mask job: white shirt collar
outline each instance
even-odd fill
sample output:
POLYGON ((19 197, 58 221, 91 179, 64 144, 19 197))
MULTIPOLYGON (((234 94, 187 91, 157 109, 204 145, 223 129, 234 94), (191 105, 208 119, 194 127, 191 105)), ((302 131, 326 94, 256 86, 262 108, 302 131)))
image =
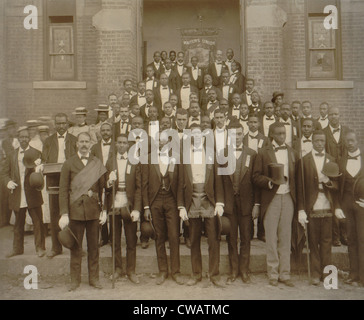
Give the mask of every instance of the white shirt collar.
MULTIPOLYGON (((63 135, 64 139, 65 139, 68 132, 66 131, 63 135)), ((56 131, 57 137, 58 139, 61 135, 57 132, 56 131)))
POLYGON ((120 160, 121 160, 122 155, 126 160, 128 155, 128 154, 129 153, 125 152, 121 155, 119 152, 117 155, 117 159, 120 160))
POLYGON ((248 132, 249 136, 256 137, 257 136, 259 132, 257 131, 254 133, 250 131, 248 132))
POLYGON ((361 153, 359 147, 355 152, 351 153, 352 152, 348 152, 348 155, 351 157, 355 157, 360 155, 361 153))
MULTIPOLYGON (((77 153, 79 158, 81 159, 82 156, 80 152, 78 151, 77 153)), ((88 154, 84 156, 86 157, 90 157, 90 153, 87 153, 88 154)))
POLYGON ((338 128, 333 128, 329 123, 329 126, 332 133, 333 131, 338 129, 341 130, 341 125, 339 124, 338 128))

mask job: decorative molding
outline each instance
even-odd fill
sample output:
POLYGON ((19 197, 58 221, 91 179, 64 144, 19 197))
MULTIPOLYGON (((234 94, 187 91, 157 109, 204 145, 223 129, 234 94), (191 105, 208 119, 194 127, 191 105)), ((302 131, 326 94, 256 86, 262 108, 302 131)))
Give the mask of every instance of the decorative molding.
POLYGON ((33 81, 33 89, 86 89, 88 84, 84 81, 33 81))
POLYGON ((312 80, 310 81, 297 81, 297 89, 353 89, 354 87, 354 81, 331 80, 312 80))

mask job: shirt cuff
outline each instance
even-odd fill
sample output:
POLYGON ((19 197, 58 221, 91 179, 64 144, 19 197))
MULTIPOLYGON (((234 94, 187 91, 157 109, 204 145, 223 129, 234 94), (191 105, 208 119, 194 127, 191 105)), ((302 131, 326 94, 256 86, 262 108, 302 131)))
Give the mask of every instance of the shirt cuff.
POLYGON ((151 208, 149 206, 145 206, 144 209, 144 210, 149 209, 151 208))
POLYGON ((178 210, 185 209, 186 210, 184 206, 178 206, 178 210))
POLYGON ((254 206, 260 206, 260 203, 255 203, 254 206))
POLYGON ((223 207, 224 207, 224 203, 218 202, 217 201, 216 206, 219 205, 223 207))

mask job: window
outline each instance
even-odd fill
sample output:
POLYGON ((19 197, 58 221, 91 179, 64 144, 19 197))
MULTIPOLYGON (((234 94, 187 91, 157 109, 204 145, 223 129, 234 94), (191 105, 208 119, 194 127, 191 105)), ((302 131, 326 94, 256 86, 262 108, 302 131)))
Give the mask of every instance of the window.
POLYGON ((310 80, 317 80, 321 79, 325 80, 342 79, 341 52, 340 24, 337 29, 326 29, 324 26, 324 20, 329 15, 324 13, 325 6, 330 5, 335 5, 338 9, 338 16, 339 12, 338 1, 334 0, 309 0, 306 2, 307 20, 307 26, 306 30, 307 36, 307 42, 306 46, 307 50, 307 78, 310 80))
POLYGON ((46 76, 47 80, 74 80, 76 75, 75 42, 75 26, 74 22, 76 14, 75 0, 46 0, 46 7, 47 12, 46 19, 47 27, 46 66, 46 76))

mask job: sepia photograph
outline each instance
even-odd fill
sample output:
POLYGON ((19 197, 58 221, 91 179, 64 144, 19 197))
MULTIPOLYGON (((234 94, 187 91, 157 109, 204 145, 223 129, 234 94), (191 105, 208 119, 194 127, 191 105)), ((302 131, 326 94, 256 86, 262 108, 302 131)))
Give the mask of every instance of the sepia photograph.
POLYGON ((364 158, 360 155, 364 145, 364 7, 363 0, 0 0, 0 300, 119 300, 126 314, 171 317, 206 315, 230 316, 239 310, 239 300, 364 300, 364 158))

